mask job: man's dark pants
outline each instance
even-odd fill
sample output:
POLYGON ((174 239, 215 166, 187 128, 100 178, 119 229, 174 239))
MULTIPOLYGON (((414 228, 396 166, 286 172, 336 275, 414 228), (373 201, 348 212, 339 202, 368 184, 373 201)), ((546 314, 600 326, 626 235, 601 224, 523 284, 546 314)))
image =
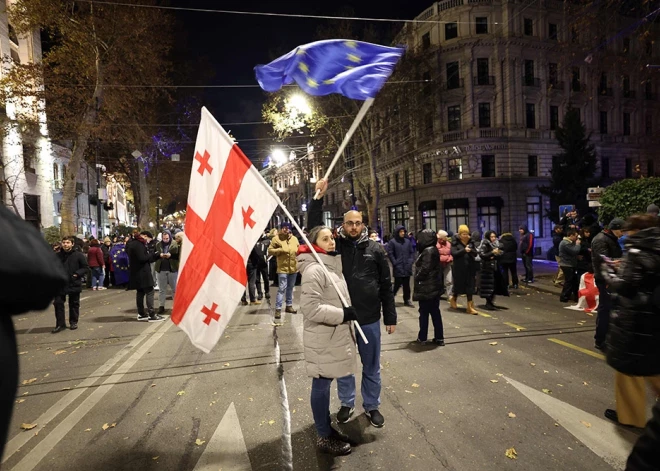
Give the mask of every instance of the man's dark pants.
POLYGON ((603 281, 596 281, 596 285, 599 291, 599 299, 597 313, 595 340, 596 344, 602 344, 605 342, 609 326, 610 316, 612 305, 611 296, 607 289, 607 284, 603 281))
POLYGON ((66 327, 66 321, 64 304, 67 295, 69 298, 69 324, 77 324, 79 319, 80 300, 81 292, 73 292, 56 296, 53 303, 55 308, 56 326, 66 327))

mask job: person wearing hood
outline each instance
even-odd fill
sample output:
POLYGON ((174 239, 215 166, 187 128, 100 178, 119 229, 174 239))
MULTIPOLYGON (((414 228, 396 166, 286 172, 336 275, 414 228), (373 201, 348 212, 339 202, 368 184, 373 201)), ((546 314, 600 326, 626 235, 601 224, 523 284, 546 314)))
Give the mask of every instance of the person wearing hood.
MULTIPOLYGON (((352 303, 356 310, 358 322, 369 342, 365 344, 360 336, 357 337, 357 344, 362 366, 362 381, 361 390, 365 414, 374 428, 383 427, 385 419, 379 410, 381 386, 380 359, 381 345, 381 329, 380 325, 381 313, 388 334, 392 334, 396 331, 397 317, 392 290, 390 269, 386 257, 379 244, 369 239, 368 230, 362 219, 362 213, 352 210, 344 214, 343 223, 338 234, 336 249, 341 255, 342 271, 348 287, 352 303)), ((355 375, 352 374, 338 379, 338 391, 341 407, 337 414, 337 422, 342 423, 348 422, 353 414, 356 394, 355 375)), ((316 185, 316 190, 320 191, 319 199, 310 201, 308 208, 308 227, 314 227, 323 224, 323 196, 327 190, 327 181, 321 178, 316 185)))
POLYGON ((439 254, 440 262, 443 273, 443 280, 444 288, 447 298, 450 299, 452 295, 453 280, 452 277, 452 270, 453 258, 451 254, 451 242, 448 240, 449 236, 448 232, 443 230, 439 230, 436 235, 437 240, 436 245, 439 254))
POLYGON ((503 272, 503 284, 513 289, 518 289, 519 282, 517 272, 517 260, 518 244, 511 232, 501 234, 499 242, 502 253, 498 260, 503 272), (511 275, 511 285, 509 285, 509 272, 511 275))
POLYGON ((450 300, 450 306, 453 310, 458 308, 457 301, 457 296, 465 294, 467 298, 467 304, 466 313, 476 315, 478 314, 474 307, 473 296, 475 287, 476 267, 475 259, 477 254, 474 244, 472 243, 469 229, 467 225, 460 225, 451 245, 451 254, 453 258, 452 274, 453 282, 453 294, 450 300))
POLYGON ((159 303, 158 314, 164 314, 165 310, 167 287, 169 285, 172 291, 172 298, 174 299, 178 274, 179 264, 179 248, 170 231, 166 230, 162 232, 161 241, 156 244, 155 250, 159 255, 155 263, 155 267, 156 275, 158 280, 157 284, 160 288, 159 295, 159 303))
POLYGON ((386 245, 386 250, 393 267, 393 272, 395 280, 393 291, 395 297, 399 288, 403 286, 403 295, 404 305, 410 307, 415 307, 411 301, 410 278, 412 275, 412 265, 414 261, 414 248, 410 239, 406 235, 406 230, 404 226, 400 225, 395 228, 392 240, 386 245))
POLYGON ((498 260, 502 253, 497 238, 495 231, 490 230, 485 233, 484 238, 479 248, 481 268, 480 289, 479 293, 482 298, 486 299, 486 310, 496 310, 494 303, 495 295, 501 295, 508 296, 507 286, 504 283, 498 265, 498 260))
POLYGON ((440 307, 440 297, 443 292, 443 271, 440 258, 438 255, 436 245, 438 241, 437 234, 432 229, 425 229, 417 233, 417 248, 419 255, 414 263, 413 271, 414 285, 413 299, 419 302, 419 332, 417 338, 418 343, 425 345, 428 337, 429 314, 433 323, 434 329, 433 343, 439 346, 445 346, 444 333, 440 307))
POLYGON ((533 234, 528 229, 527 225, 524 224, 519 227, 520 241, 520 248, 521 256, 525 272, 525 277, 523 280, 524 283, 533 283, 534 281, 533 267, 534 247, 535 240, 533 234))
POLYGON ((138 314, 137 321, 159 322, 163 321, 164 317, 156 313, 154 307, 154 282, 151 270, 151 263, 159 258, 159 253, 151 252, 148 247, 149 243, 153 238, 152 234, 147 231, 139 232, 136 228, 132 234, 131 239, 126 246, 126 250, 129 260, 129 279, 128 290, 136 290, 136 303, 138 314), (147 311, 145 312, 144 301, 146 296, 147 311))
POLYGON ((331 229, 325 226, 317 226, 311 230, 308 239, 319 256, 317 260, 309 246, 301 245, 298 250, 297 262, 302 276, 300 303, 300 310, 303 316, 303 339, 306 374, 312 378, 311 397, 311 407, 318 436, 317 447, 321 452, 337 455, 348 455, 351 451, 351 446, 347 438, 331 426, 330 407, 330 389, 333 380, 354 374, 356 370, 356 340, 351 321, 357 320, 355 307, 344 307, 334 284, 350 306, 350 295, 342 271, 342 260, 335 250, 336 246, 331 229), (323 269, 322 263, 328 270, 323 269))
POLYGON ((291 223, 285 222, 280 225, 280 230, 276 236, 272 238, 270 245, 268 249, 268 254, 276 257, 277 263, 278 289, 276 300, 275 318, 280 320, 283 300, 286 293, 286 307, 285 312, 294 314, 297 312, 293 307, 293 291, 297 278, 297 266, 296 255, 300 244, 298 240, 291 232, 291 223))

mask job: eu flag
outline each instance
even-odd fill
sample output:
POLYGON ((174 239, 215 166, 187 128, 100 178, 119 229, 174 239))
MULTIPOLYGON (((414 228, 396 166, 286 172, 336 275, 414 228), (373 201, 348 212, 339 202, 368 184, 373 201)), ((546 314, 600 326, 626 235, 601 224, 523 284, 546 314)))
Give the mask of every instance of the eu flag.
POLYGON ((264 91, 274 92, 295 81, 309 95, 327 95, 333 93, 338 93, 351 99, 362 100, 373 98, 386 82, 405 49, 383 46, 364 42, 348 40, 324 40, 300 46, 283 56, 266 65, 255 66, 256 79, 264 91))

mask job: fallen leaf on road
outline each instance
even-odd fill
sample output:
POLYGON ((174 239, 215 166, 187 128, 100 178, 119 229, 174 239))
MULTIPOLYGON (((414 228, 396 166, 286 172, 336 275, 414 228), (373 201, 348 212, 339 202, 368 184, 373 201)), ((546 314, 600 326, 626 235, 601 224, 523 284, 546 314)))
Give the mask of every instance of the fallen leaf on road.
POLYGON ((24 385, 26 385, 34 383, 36 380, 37 382, 37 378, 30 378, 32 379, 25 380, 21 383, 24 385))
POLYGON ((531 308, 529 307, 524 308, 527 310, 531 310, 531 308))
POLYGON ((195 444, 198 446, 200 446, 206 442, 198 438, 197 440, 196 438, 195 444))
POLYGON ((408 390, 404 390, 405 393, 413 394, 413 392, 408 390))
POLYGON ((297 397, 298 401, 302 402, 303 400, 303 398, 298 398, 297 397))
POLYGON ((29 430, 33 429, 38 426, 37 425, 36 423, 34 424, 22 423, 24 424, 21 424, 20 428, 24 430, 29 430))
POLYGON ((268 423, 269 425, 273 425, 275 422, 275 420, 269 420, 268 423))
POLYGON ((557 386, 562 387, 563 387, 563 384, 559 384, 558 382, 557 386))
POLYGON ((230 366, 230 363, 226 363, 222 366, 226 367, 230 366))
POLYGON ((530 363, 530 365, 534 367, 535 366, 537 365, 534 363, 530 363))
POLYGON ((19 404, 25 402, 25 399, 17 399, 16 402, 17 403, 19 404))
POLYGON ((155 460, 159 459, 159 456, 156 456, 151 459, 153 460, 155 460))
POLYGON ((484 329, 483 332, 484 333, 493 333, 489 330, 484 329))
POLYGON ((509 449, 507 449, 505 453, 506 457, 507 457, 513 460, 517 459, 517 455, 518 455, 514 447, 509 449))
POLYGON ((292 414, 295 414, 296 413, 296 409, 293 409, 292 412, 292 414))
POLYGON ((84 430, 86 431, 84 432, 89 432, 93 429, 89 428, 84 430))
POLYGON ((588 386, 589 383, 585 381, 584 380, 583 385, 588 386))
POLYGON ((546 394, 550 394, 553 392, 550 390, 545 388, 541 390, 543 391, 542 392, 546 394))
POLYGON ((23 393, 23 396, 25 396, 29 394, 29 391, 25 391, 27 392, 23 393))
POLYGON ((497 353, 500 354, 502 353, 502 350, 497 350, 497 353))
POLYGON ((547 370, 542 371, 545 373, 543 374, 547 374, 550 372, 547 370))
POLYGON ((516 414, 511 412, 509 412, 508 417, 511 418, 516 418, 516 414))
POLYGON ((441 414, 444 414, 443 411, 439 410, 438 412, 441 414))
POLYGON ((59 355, 67 353, 66 350, 59 350, 54 352, 55 355, 59 355))
POLYGON ((496 376, 501 377, 503 377, 503 374, 499 373, 497 373, 496 376))
POLYGON ((414 388, 419 388, 419 384, 415 383, 414 382, 411 386, 414 388))
POLYGON ((184 391, 181 391, 177 392, 178 397, 179 396, 181 396, 185 395, 186 392, 184 391))
POLYGON ((102 427, 103 430, 106 430, 110 428, 114 428, 116 425, 116 423, 112 423, 112 424, 105 423, 102 427))
POLYGON ((585 421, 581 421, 581 425, 582 423, 585 427, 590 428, 592 427, 591 423, 585 421))
POLYGON ((409 457, 412 458, 416 458, 416 455, 412 454, 410 454, 409 457))
POLYGON ((554 424, 555 427, 559 427, 559 424, 557 423, 554 424))
POLYGON ((47 373, 44 377, 44 379, 48 377, 49 377, 50 373, 47 373))
POLYGON ((498 342, 490 342, 489 345, 492 346, 498 345, 498 342))
POLYGON ((61 389, 64 391, 65 390, 71 390, 71 387, 66 387, 61 389))
POLYGON ((151 386, 152 388, 156 386, 156 384, 152 384, 151 386))
POLYGON ((22 355, 29 353, 26 351, 22 351, 24 352, 20 352, 17 354, 22 355))
POLYGON ((500 381, 496 380, 493 379, 489 381, 492 383, 497 383, 500 381))
POLYGON ((250 402, 253 402, 253 398, 251 396, 249 399, 250 402))

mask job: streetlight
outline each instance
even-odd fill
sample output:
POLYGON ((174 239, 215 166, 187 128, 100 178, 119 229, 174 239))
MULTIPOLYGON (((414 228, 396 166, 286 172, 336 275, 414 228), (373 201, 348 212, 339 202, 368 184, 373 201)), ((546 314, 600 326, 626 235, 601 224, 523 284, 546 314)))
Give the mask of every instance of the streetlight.
POLYGON ((277 167, 279 167, 283 165, 287 162, 287 157, 282 149, 277 148, 272 150, 271 156, 273 161, 277 167))
POLYGON ((291 112, 295 112, 298 114, 302 114, 308 116, 312 114, 311 108, 305 96, 301 94, 295 94, 290 96, 287 103, 287 107, 291 112))

